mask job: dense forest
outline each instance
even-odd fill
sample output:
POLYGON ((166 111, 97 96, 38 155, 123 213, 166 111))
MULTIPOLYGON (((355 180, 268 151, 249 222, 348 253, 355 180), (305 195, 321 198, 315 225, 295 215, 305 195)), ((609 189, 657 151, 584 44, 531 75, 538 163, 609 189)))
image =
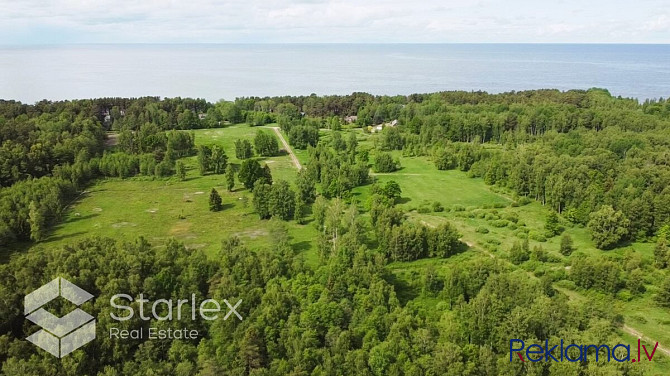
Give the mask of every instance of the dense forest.
MULTIPOLYGON (((642 295, 645 283, 655 286, 655 305, 670 308, 670 99, 638 101, 613 97, 604 89, 566 91, 546 90, 492 94, 481 92, 448 92, 390 97, 356 93, 347 96, 247 98, 211 103, 201 99, 117 98, 26 104, 0 100, 0 247, 12 256, 0 268, 0 362, 3 375, 622 375, 644 375, 648 368, 630 363, 597 363, 509 362, 509 338, 524 338, 528 344, 559 338, 575 343, 615 343, 622 318, 611 307, 625 293, 642 295), (223 236, 221 249, 213 258, 173 240, 158 248, 142 237, 133 242, 95 237, 57 248, 38 246, 80 193, 97 178, 185 179, 183 157, 195 157, 200 174, 218 174, 230 191, 238 180, 253 196, 252 207, 271 232, 273 246, 253 250, 236 236, 223 236), (195 324, 203 337, 196 341, 133 340, 122 345, 105 336, 60 361, 22 340, 35 331, 22 317, 22 296, 53 278, 60 274, 98 297, 82 308, 99 318, 100 334, 111 327, 109 297, 119 292, 177 299, 194 292, 200 297, 242 300, 243 321, 199 321, 195 324), (527 231, 518 218, 491 215, 491 223, 514 227, 519 239, 505 258, 481 257, 458 262, 443 274, 428 266, 415 284, 421 288, 420 299, 437 304, 433 308, 401 297, 388 266, 393 263, 452 258, 469 251, 456 226, 448 222, 434 227, 413 219, 399 205, 403 189, 395 182, 377 183, 374 174, 391 174, 403 168, 396 155, 429 158, 435 170, 460 170, 508 194, 514 207, 536 201, 548 210, 542 233, 527 231), (192 130, 236 125, 258 126, 277 123, 295 149, 306 150, 307 161, 292 182, 274 178, 262 158, 282 153, 271 131, 256 129, 253 142, 235 139, 235 157, 243 162, 233 167, 222 147, 197 145, 192 130), (631 255, 622 263, 579 253, 569 236, 562 235, 560 254, 572 257, 568 269, 531 276, 519 266, 552 258, 541 248, 530 249, 529 242, 560 236, 565 226, 585 227, 597 249, 608 250, 636 241, 655 244, 653 264, 631 255), (318 267, 309 267, 292 245, 285 221, 306 222, 317 229, 318 267), (571 299, 554 284, 565 279, 582 291, 594 291, 600 296, 587 304, 571 299), (376 134, 373 148, 361 148, 355 134, 343 129, 376 134), (371 195, 360 203, 353 190, 366 185, 371 195), (19 244, 39 244, 26 252, 15 251, 19 244)), ((212 211, 223 210, 219 193, 213 187, 208 200, 212 211)), ((147 322, 129 321, 129 330, 149 326, 147 322)), ((170 321, 159 324, 177 329, 185 323, 170 321)), ((433 204, 434 213, 446 210, 438 203, 433 204)), ((69 307, 55 306, 54 311, 64 313, 69 307)))

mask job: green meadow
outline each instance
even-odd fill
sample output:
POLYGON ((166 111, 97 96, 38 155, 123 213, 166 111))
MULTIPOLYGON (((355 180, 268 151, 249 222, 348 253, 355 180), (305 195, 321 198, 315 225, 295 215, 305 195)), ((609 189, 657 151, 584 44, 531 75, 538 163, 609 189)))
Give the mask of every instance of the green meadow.
MULTIPOLYGON (((522 206, 506 190, 486 185, 481 179, 470 178, 462 171, 438 171, 428 157, 404 157, 398 152, 393 152, 403 166, 398 172, 372 175, 380 185, 394 179, 402 189, 400 204, 408 213, 409 219, 432 227, 448 220, 457 227, 469 250, 446 260, 426 259, 410 262, 395 262, 387 266, 401 302, 418 306, 439 317, 450 310, 439 299, 422 296, 419 285, 424 269, 431 267, 444 274, 457 263, 480 257, 496 258, 535 277, 554 271, 568 270, 569 260, 581 253, 614 258, 622 263, 632 255, 638 255, 645 263, 653 260, 653 243, 632 243, 608 252, 596 249, 586 228, 565 226, 564 232, 572 237, 576 251, 568 258, 559 253, 560 236, 543 240, 544 224, 548 210, 536 201, 522 206), (541 247, 551 257, 548 262, 531 261, 517 267, 506 261, 507 252, 514 243, 522 241, 526 234, 531 235, 530 248, 541 247), (443 211, 433 210, 436 203, 443 207, 443 211)), ((184 159, 188 169, 186 180, 141 178, 100 180, 84 192, 70 207, 63 222, 54 229, 47 239, 35 247, 59 245, 92 235, 131 240, 141 235, 158 247, 170 238, 176 238, 192 249, 201 249, 214 258, 223 238, 236 235, 250 247, 263 247, 273 242, 268 221, 259 220, 251 205, 252 195, 238 183, 232 193, 224 189, 224 175, 199 176, 194 156, 184 159), (215 187, 223 197, 224 209, 220 212, 210 212, 208 208, 209 191, 215 187)), ((652 302, 653 286, 647 281, 650 292, 625 302, 616 299, 614 303, 627 325, 664 344, 670 344, 670 315, 652 302)), ((239 164, 234 151, 234 141, 239 138, 252 140, 258 129, 242 125, 228 128, 194 131, 197 145, 221 145, 226 152, 230 163, 239 164)), ((295 249, 302 253, 308 265, 317 265, 316 228, 310 224, 300 225, 291 220, 287 225, 295 249)), ((297 171, 288 154, 259 160, 271 167, 273 178, 294 181, 297 171)), ((555 286, 573 299, 606 299, 593 292, 580 291, 566 281, 561 281, 555 286)), ((666 354, 661 354, 649 373, 661 375, 670 372, 670 363, 666 354)), ((370 185, 354 188, 353 195, 363 209, 370 194, 370 185)), ((371 149, 375 136, 351 129, 357 134, 361 148, 371 149)), ((296 154, 302 164, 308 160, 307 151, 297 150, 296 154)), ((636 340, 628 333, 621 331, 622 340, 632 343, 636 340)), ((329 132, 322 131, 322 139, 330 138, 329 132)), ((259 128, 266 132, 274 132, 270 129, 259 128)))

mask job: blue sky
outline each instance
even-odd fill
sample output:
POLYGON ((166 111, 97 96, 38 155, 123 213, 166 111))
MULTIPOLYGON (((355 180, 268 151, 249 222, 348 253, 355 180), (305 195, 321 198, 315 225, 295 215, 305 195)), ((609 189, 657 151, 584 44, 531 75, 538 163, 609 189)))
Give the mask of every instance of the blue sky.
POLYGON ((1 44, 120 43, 264 43, 287 42, 312 43, 334 42, 341 43, 439 43, 462 42, 485 43, 670 43, 670 8, 667 0, 607 0, 561 0, 557 1, 519 0, 478 0, 474 1, 430 0, 409 1, 387 0, 256 0, 234 1, 198 0, 179 1, 170 0, 0 0, 0 31, 3 36, 1 44))

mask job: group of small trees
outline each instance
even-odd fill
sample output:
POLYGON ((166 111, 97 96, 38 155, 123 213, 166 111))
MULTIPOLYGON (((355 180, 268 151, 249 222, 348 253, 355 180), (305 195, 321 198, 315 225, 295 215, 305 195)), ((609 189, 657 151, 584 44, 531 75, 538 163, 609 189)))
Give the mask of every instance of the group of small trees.
POLYGON ((261 219, 268 219, 274 217, 287 221, 293 219, 301 219, 304 214, 304 203, 285 180, 280 180, 271 185, 266 184, 261 181, 256 181, 253 191, 253 206, 261 219), (300 210, 296 211, 297 205, 300 210))
POLYGON ((216 174, 223 174, 228 164, 228 158, 223 148, 218 145, 210 146, 202 145, 198 147, 198 163, 200 174, 204 175, 210 172, 216 174))
POLYGON ((381 152, 383 153, 378 153, 375 159, 374 171, 378 173, 388 173, 393 172, 399 169, 400 165, 398 161, 393 159, 392 154, 381 152))
POLYGON ((238 178, 245 188, 251 190, 256 182, 256 181, 261 180, 265 184, 272 184, 272 177, 270 169, 268 165, 261 166, 257 160, 251 159, 246 159, 241 164, 238 173, 238 178))
POLYGON ((253 157, 253 150, 251 142, 245 139, 237 139, 235 142, 235 152, 236 158, 241 160, 248 159, 253 157))
POLYGON ((275 156, 279 154, 279 150, 277 138, 273 135, 267 132, 262 131, 258 131, 254 139, 254 147, 257 154, 264 157, 268 157, 275 156))

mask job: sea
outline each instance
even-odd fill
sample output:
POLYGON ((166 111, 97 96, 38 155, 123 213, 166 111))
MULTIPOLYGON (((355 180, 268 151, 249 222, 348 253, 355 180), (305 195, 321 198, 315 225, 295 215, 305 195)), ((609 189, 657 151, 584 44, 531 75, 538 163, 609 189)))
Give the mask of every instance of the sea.
POLYGON ((320 95, 338 95, 363 92, 379 95, 403 95, 453 90, 501 92, 535 89, 585 89, 596 87, 608 89, 612 95, 635 98, 641 100, 670 96, 670 45, 572 44, 238 44, 152 45, 142 44, 122 45, 105 45, 9 46, 0 46, 0 99, 33 103, 43 99, 56 100, 106 97, 136 97, 145 96, 205 98, 210 101, 229 100, 245 96, 320 95))

